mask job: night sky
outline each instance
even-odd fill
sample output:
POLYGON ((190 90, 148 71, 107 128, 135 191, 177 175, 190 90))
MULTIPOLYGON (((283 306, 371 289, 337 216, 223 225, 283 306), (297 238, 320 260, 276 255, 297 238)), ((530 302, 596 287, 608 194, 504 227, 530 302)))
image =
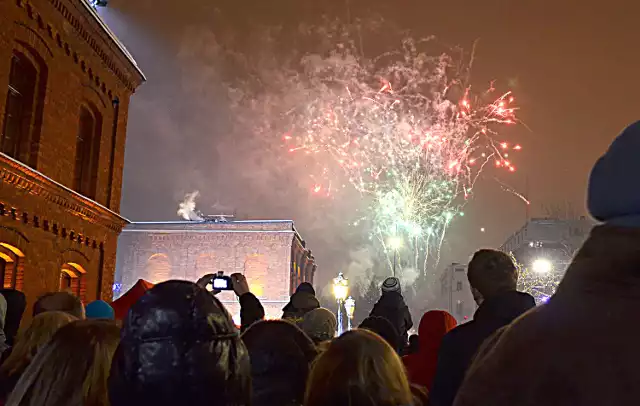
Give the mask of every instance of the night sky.
MULTIPOLYGON (((443 262, 464 261, 478 247, 498 246, 525 222, 525 204, 502 189, 492 178, 494 174, 530 197, 530 215, 541 216, 558 207, 568 207, 578 215, 583 215, 586 181, 591 165, 624 126, 640 118, 640 91, 637 17, 640 5, 632 1, 515 1, 501 0, 440 2, 409 0, 283 1, 109 0, 109 7, 99 12, 132 53, 149 79, 132 98, 128 127, 122 214, 133 221, 175 220, 177 205, 187 191, 200 190, 199 208, 205 213, 227 208, 250 218, 292 218, 314 253, 320 268, 319 283, 324 283, 350 264, 350 251, 358 248, 359 238, 334 221, 323 221, 324 212, 340 212, 328 202, 315 203, 302 195, 300 174, 269 174, 272 157, 262 156, 245 140, 231 134, 218 50, 211 44, 232 41, 251 53, 255 26, 291 26, 305 22, 317 24, 321 15, 354 19, 380 15, 386 21, 416 36, 435 35, 441 44, 469 49, 478 40, 472 75, 474 84, 485 84, 494 79, 498 87, 514 90, 523 124, 506 132, 505 137, 524 146, 522 154, 515 160, 518 170, 515 174, 487 173, 464 217, 456 221, 447 237, 443 262), (266 173, 254 177, 255 168, 261 168, 266 173)), ((376 47, 364 37, 364 48, 376 47)), ((282 42, 283 53, 292 44, 282 42)))

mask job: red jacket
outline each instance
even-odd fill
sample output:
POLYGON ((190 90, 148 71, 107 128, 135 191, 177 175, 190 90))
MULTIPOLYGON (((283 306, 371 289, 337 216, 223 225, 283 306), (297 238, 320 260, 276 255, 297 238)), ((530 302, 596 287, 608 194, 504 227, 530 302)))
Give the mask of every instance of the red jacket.
POLYGON ((455 327, 457 323, 454 317, 446 311, 434 310, 424 314, 420 322, 418 333, 419 341, 419 349, 417 353, 403 357, 403 361, 408 373, 408 376, 411 383, 425 387, 430 391, 437 365, 438 353, 443 336, 448 332, 455 327))

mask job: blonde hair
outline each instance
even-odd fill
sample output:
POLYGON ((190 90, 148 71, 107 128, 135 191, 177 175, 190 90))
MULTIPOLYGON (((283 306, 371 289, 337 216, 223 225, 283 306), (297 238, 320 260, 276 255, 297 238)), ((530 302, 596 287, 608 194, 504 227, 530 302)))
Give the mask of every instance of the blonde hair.
POLYGON ((107 383, 113 355, 119 343, 120 331, 113 321, 101 320, 79 320, 60 328, 49 343, 39 351, 16 385, 6 404, 8 406, 109 406, 107 383))
POLYGON ((18 336, 15 346, 13 347, 9 356, 0 368, 0 376, 4 377, 8 377, 20 374, 26 369, 40 348, 47 344, 59 328, 77 319, 73 316, 67 313, 58 311, 51 311, 42 313, 33 318, 29 327, 21 332, 18 336))
POLYGON ((412 392, 401 360, 394 349, 375 333, 365 330, 353 330, 332 341, 327 350, 318 357, 312 368, 308 381, 305 396, 304 406, 344 405, 373 406, 393 406, 413 404, 412 392))

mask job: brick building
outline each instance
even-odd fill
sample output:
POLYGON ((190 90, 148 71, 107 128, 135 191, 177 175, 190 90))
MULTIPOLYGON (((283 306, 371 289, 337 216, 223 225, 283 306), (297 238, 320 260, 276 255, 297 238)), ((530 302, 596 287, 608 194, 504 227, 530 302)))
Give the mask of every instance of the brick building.
MULTIPOLYGON (((252 292, 261 300, 268 318, 280 318, 282 309, 300 282, 312 282, 317 268, 313 256, 295 229, 292 221, 269 221, 234 221, 224 222, 202 221, 149 222, 133 223, 126 226, 120 236, 116 276, 117 295, 126 292, 139 278, 155 283, 170 279, 183 279, 195 281, 204 275, 221 271, 228 275, 239 271, 246 276, 252 292)), ((238 317, 239 307, 233 292, 221 292, 218 297, 234 315, 238 317)))
POLYGON ((70 290, 87 302, 99 298, 111 300, 118 234, 127 221, 119 215, 127 117, 130 96, 144 80, 144 76, 126 50, 109 30, 92 7, 84 0, 2 0, 0 4, 0 276, 5 288, 14 287, 25 292, 30 306, 37 297, 47 291, 70 290))

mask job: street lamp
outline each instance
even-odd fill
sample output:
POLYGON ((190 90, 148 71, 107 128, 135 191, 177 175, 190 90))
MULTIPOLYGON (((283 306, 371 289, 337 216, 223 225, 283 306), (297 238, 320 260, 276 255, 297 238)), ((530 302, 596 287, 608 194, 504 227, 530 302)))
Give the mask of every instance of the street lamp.
POLYGON ((338 304, 337 313, 338 335, 341 335, 343 331, 342 324, 342 306, 347 298, 349 289, 348 286, 348 279, 344 277, 342 273, 338 273, 338 277, 334 278, 333 283, 333 293, 336 300, 338 304))
POLYGON ((545 274, 549 273, 552 269, 553 268, 553 264, 548 259, 540 258, 535 260, 534 260, 532 264, 532 270, 537 273, 540 274, 545 274))
POLYGON ((393 250, 394 255, 393 258, 393 275, 395 278, 396 274, 397 252, 402 246, 403 242, 401 238, 402 237, 397 236, 393 236, 388 239, 388 244, 393 250))
POLYGON ((347 330, 351 330, 352 328, 352 321, 355 310, 355 301, 350 295, 349 297, 345 302, 344 306, 348 317, 348 326, 347 330))

